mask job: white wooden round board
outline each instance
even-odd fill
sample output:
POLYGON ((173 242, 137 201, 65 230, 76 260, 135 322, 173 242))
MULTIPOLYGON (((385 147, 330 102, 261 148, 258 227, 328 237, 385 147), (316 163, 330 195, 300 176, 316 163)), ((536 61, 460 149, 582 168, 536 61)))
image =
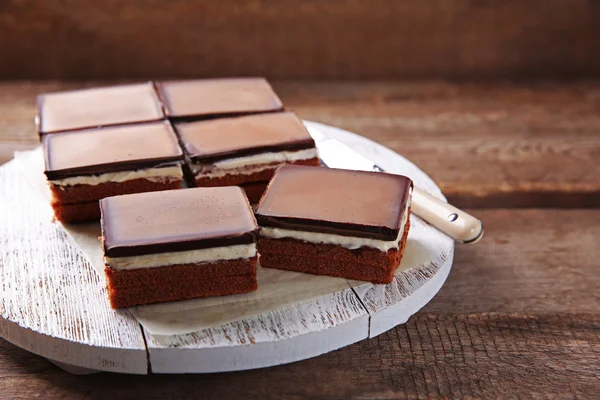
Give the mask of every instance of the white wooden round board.
MULTIPOLYGON (((185 335, 155 337, 146 332, 126 310, 113 310, 108 306, 104 279, 97 274, 58 224, 52 224, 50 207, 39 207, 39 200, 33 198, 31 187, 22 183, 14 160, 0 167, 0 288, 0 336, 22 348, 47 358, 74 374, 101 371, 137 374, 156 373, 201 373, 252 369, 288 363, 316 356, 380 334, 404 322, 428 302, 440 289, 449 273, 453 259, 454 241, 413 215, 408 241, 402 264, 392 284, 376 285, 368 283, 311 301, 297 304, 235 322, 185 335)), ((305 123, 345 143, 389 172, 410 176, 417 186, 444 200, 439 189, 425 173, 401 156, 382 146, 358 135, 336 128, 312 122, 305 123)))

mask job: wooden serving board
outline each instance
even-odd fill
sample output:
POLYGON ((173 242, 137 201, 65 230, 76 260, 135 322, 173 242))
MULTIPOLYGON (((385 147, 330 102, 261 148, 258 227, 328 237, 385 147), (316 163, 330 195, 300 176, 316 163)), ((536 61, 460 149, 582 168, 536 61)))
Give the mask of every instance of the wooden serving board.
MULTIPOLYGON (((411 252, 414 265, 397 273, 394 282, 388 285, 365 284, 313 300, 189 334, 174 336, 152 336, 142 328, 127 310, 113 310, 108 306, 104 279, 99 276, 59 225, 51 222, 52 216, 49 207, 41 207, 31 188, 21 180, 14 162, 9 162, 0 168, 0 302, 0 336, 25 349, 49 359, 71 372, 109 371, 134 374, 159 373, 194 373, 243 370, 287 363, 316 356, 364 339, 374 337, 405 321, 430 300, 442 286, 450 270, 454 251, 453 241, 416 217, 411 217, 411 224, 420 228, 412 229, 406 251, 411 252)), ((306 123, 343 142, 376 162, 389 172, 400 173, 411 177, 416 185, 443 199, 439 189, 430 178, 413 164, 392 151, 365 138, 336 128, 310 122, 306 123)))

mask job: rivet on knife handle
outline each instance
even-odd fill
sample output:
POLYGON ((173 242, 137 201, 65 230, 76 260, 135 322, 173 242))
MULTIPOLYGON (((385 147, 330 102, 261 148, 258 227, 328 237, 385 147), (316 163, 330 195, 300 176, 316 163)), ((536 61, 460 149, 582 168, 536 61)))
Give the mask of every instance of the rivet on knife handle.
POLYGON ((481 221, 469 214, 453 206, 438 199, 415 187, 413 191, 412 202, 412 211, 429 223, 456 240, 465 243, 474 243, 480 240, 483 235, 483 226, 481 221))

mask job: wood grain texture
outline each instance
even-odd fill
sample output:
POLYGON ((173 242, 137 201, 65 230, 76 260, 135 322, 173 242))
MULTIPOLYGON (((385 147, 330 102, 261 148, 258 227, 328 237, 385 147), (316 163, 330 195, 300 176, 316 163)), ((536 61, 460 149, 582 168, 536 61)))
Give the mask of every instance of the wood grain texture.
POLYGON ((160 373, 221 371, 256 368, 291 362, 321 354, 339 348, 343 345, 368 338, 369 315, 360 301, 351 289, 347 289, 338 293, 289 307, 272 311, 247 319, 185 335, 162 337, 145 333, 152 372, 160 373), (339 326, 343 329, 331 329, 339 326))
MULTIPOLYGON (((394 327, 399 323, 404 323, 413 313, 412 304, 407 311, 408 304, 401 302, 411 296, 420 297, 419 289, 435 277, 446 262, 452 262, 454 247, 450 238, 442 243, 446 244, 444 250, 440 252, 427 247, 431 243, 426 240, 415 241, 415 237, 413 234, 411 245, 419 248, 419 253, 434 255, 417 267, 397 272, 392 283, 388 285, 379 285, 365 284, 354 289, 361 301, 372 316, 369 337, 374 337, 394 327), (401 318, 404 313, 406 317, 401 318)), ((411 220, 411 225, 418 226, 424 231, 436 229, 414 216, 411 220)), ((428 295, 416 308, 422 307, 429 300, 428 295)), ((403 257, 409 256, 408 248, 403 257)), ((440 281, 439 288, 444 282, 440 281)))
POLYGON ((588 314, 555 315, 488 314, 454 315, 420 314, 407 323, 379 336, 319 357, 284 366, 249 371, 199 375, 173 375, 129 376, 104 373, 90 376, 73 376, 59 369, 43 359, 11 345, 0 339, 0 378, 3 384, 0 389, 3 398, 33 398, 42 393, 47 400, 69 398, 98 399, 110 398, 121 399, 201 398, 206 399, 241 398, 250 399, 351 399, 526 398, 595 398, 600 388, 598 355, 600 351, 599 318, 588 314))
POLYGON ((8 62, 0 62, 0 79, 89 79, 251 75, 265 75, 271 78, 380 79, 439 77, 465 79, 509 77, 566 77, 597 76, 600 72, 600 5, 597 1, 575 0, 521 0, 493 1, 454 0, 404 1, 385 0, 374 3, 355 0, 331 1, 280 1, 254 0, 242 2, 231 0, 214 2, 185 0, 148 2, 141 0, 99 0, 92 3, 67 0, 44 2, 29 0, 4 0, 0 6, 0 53, 8 62))
MULTIPOLYGON (((285 366, 252 371, 218 374, 139 377, 108 374, 78 377, 67 374, 45 360, 0 340, 0 398, 43 396, 47 398, 158 398, 162 397, 245 398, 465 398, 595 398, 599 392, 600 314, 597 240, 600 211, 590 210, 472 210, 468 211, 485 222, 486 238, 475 246, 457 246, 453 271, 438 296, 408 323, 378 337, 317 358, 285 366)), ((598 144, 598 82, 561 84, 451 84, 438 82, 353 84, 287 82, 274 85, 283 98, 305 118, 342 126, 390 146, 411 159, 437 180, 453 199, 482 206, 594 206, 598 204, 597 174, 598 144), (486 176, 506 184, 501 199, 483 191, 486 176), (548 189, 528 188, 544 181, 548 189), (441 145, 436 157, 427 155, 441 145), (477 155, 480 141, 485 155, 477 155), (479 164, 468 162, 474 154, 479 164)), ((33 97, 40 92, 80 85, 59 83, 0 83, 0 160, 7 161, 15 148, 33 148, 36 142, 32 121, 33 97)))
POLYGON ((485 221, 486 238, 471 247, 457 245, 450 278, 432 303, 424 309, 430 313, 447 313, 449 309, 456 313, 500 312, 505 313, 592 313, 597 315, 600 308, 600 257, 600 247, 597 242, 600 235, 600 211, 576 210, 472 210, 474 215, 485 221))
POLYGON ((0 248, 11 250, 0 252, 0 335, 26 349, 60 362, 70 362, 88 368, 100 368, 111 371, 144 374, 147 370, 146 348, 140 327, 127 311, 114 312, 108 305, 105 283, 96 273, 78 249, 74 248, 63 230, 51 223, 52 213, 50 206, 42 203, 9 164, 0 169, 0 248), (38 234, 29 234, 33 228, 38 234))
POLYGON ((600 280, 600 271, 597 267, 600 248, 593 245, 599 233, 600 210, 468 210, 486 222, 486 239, 476 245, 456 247, 454 266, 447 282, 430 304, 407 323, 377 337, 313 359, 283 366, 251 371, 205 375, 185 375, 141 377, 106 374, 78 377, 67 374, 46 361, 0 340, 0 398, 33 397, 42 393, 46 399, 72 398, 149 398, 172 397, 289 399, 310 398, 342 399, 439 398, 595 398, 600 388, 600 299, 596 293, 600 280))
POLYGON ((600 203, 600 134, 600 87, 596 81, 567 84, 540 83, 536 84, 455 84, 439 82, 415 83, 296 83, 274 85, 284 102, 302 117, 346 129, 374 140, 406 157, 433 178, 451 203, 462 208, 519 207, 597 207, 600 203))
MULTIPOLYGON (((440 82, 402 83, 353 83, 297 82, 275 82, 274 87, 288 107, 294 110, 303 118, 341 127, 372 139, 396 151, 415 163, 436 181, 452 204, 462 207, 597 207, 600 203, 600 115, 600 82, 517 84, 506 83, 488 84, 455 84, 440 82)), ((32 121, 35 95, 44 92, 91 85, 95 83, 16 82, 0 84, 0 163, 11 159, 13 151, 33 148, 38 142, 32 121)))

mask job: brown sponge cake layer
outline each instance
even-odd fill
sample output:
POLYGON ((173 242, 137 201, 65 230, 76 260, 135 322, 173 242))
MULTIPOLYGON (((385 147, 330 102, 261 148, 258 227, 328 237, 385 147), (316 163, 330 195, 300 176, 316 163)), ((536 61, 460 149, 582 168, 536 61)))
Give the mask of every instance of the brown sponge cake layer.
POLYGON ((148 290, 151 288, 127 289, 120 290, 113 287, 108 287, 108 293, 111 307, 115 308, 132 307, 130 306, 176 301, 197 298, 237 294, 250 292, 257 290, 256 275, 228 277, 220 282, 222 286, 214 286, 210 282, 201 280, 192 283, 184 281, 176 281, 167 284, 165 283, 158 284, 152 287, 153 291, 148 290))
POLYGON ((249 200, 250 204, 257 204, 266 189, 268 185, 269 181, 263 182, 257 182, 239 185, 244 191, 249 200))
POLYGON ((83 185, 61 186, 50 183, 49 185, 52 193, 52 203, 68 204, 95 201, 96 203, 100 199, 112 196, 142 192, 159 191, 180 188, 184 179, 180 178, 174 180, 154 181, 142 178, 138 178, 122 182, 109 182, 96 185, 83 185))
POLYGON ((98 200, 94 200, 94 201, 70 204, 53 203, 52 206, 56 220, 66 223, 70 223, 85 222, 100 219, 100 209, 98 200))
POLYGON ((213 263, 191 264, 128 270, 117 270, 107 266, 105 271, 108 282, 107 286, 111 307, 115 308, 204 297, 237 294, 257 290, 256 272, 257 256, 249 259, 231 260, 213 263))
POLYGON ((190 264, 185 264, 148 268, 133 269, 127 270, 117 269, 107 266, 106 271, 107 276, 111 285, 121 288, 131 288, 154 284, 159 280, 164 280, 170 282, 178 280, 185 280, 197 278, 196 274, 201 274, 206 277, 225 278, 233 276, 252 274, 256 272, 256 266, 257 256, 250 259, 229 260, 212 263, 190 264))
MULTIPOLYGON (((277 163, 271 168, 252 174, 230 174, 217 178, 202 177, 200 173, 195 179, 196 186, 201 187, 240 186, 245 192, 251 204, 258 203, 268 184, 280 164, 277 163)), ((289 164, 304 165, 319 165, 319 158, 295 161, 289 164)))
MULTIPOLYGON (((270 165, 273 167, 251 174, 228 174, 224 176, 215 178, 203 176, 201 172, 195 176, 195 182, 197 186, 203 187, 226 186, 232 186, 241 185, 245 183, 254 182, 269 181, 272 177, 277 168, 282 164, 280 163, 266 164, 266 167, 270 165)), ((313 159, 299 160, 287 163, 287 164, 316 166, 319 165, 319 158, 311 158, 313 159)))
POLYGON ((388 264, 384 265, 374 266, 355 263, 348 261, 335 261, 322 258, 316 258, 297 256, 298 255, 291 256, 275 254, 266 254, 260 256, 260 262, 262 267, 321 275, 326 275, 369 282, 377 284, 386 284, 392 282, 395 269, 388 264))
POLYGON ((400 263, 405 246, 411 221, 407 220, 402 238, 399 243, 399 249, 391 249, 386 252, 374 248, 364 247, 352 250, 334 244, 319 244, 306 242, 294 239, 272 239, 260 237, 258 244, 258 251, 260 255, 260 263, 262 267, 280 269, 322 275, 326 275, 366 281, 381 284, 391 283, 395 272, 400 263))

